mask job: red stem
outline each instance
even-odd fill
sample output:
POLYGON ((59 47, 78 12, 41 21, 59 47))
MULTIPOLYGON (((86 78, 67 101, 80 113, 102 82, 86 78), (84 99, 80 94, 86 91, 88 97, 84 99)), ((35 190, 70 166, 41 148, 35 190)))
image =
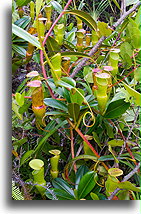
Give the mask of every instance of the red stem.
MULTIPOLYGON (((43 43, 43 47, 45 44, 47 39, 55 26, 59 20, 64 14, 65 11, 68 7, 72 1, 73 0, 69 0, 67 4, 66 5, 63 10, 55 21, 52 25, 48 32, 47 33, 45 37, 43 43)), ((44 51, 40 50, 40 58, 41 66, 44 78, 47 79, 47 77, 44 64, 43 56, 43 52, 44 51)), ((52 97, 52 98, 56 98, 55 97, 53 93, 52 90, 48 84, 47 85, 47 86, 49 90, 52 97)))
POLYGON ((64 15, 65 11, 68 7, 72 1, 73 0, 69 0, 63 10, 55 21, 52 25, 48 32, 47 33, 45 37, 43 43, 43 47, 45 44, 47 39, 54 28, 57 23, 63 15, 64 15))
POLYGON ((123 81, 123 80, 136 70, 140 65, 137 66, 124 77, 122 79, 111 85, 108 87, 112 87, 123 81))
MULTIPOLYGON (((80 136, 87 144, 92 151, 98 159, 99 157, 100 159, 100 156, 90 143, 80 130, 77 128, 75 126, 69 119, 67 119, 72 128, 76 129, 75 130, 80 136)), ((102 164, 106 170, 110 169, 106 166, 106 164, 102 162, 102 164)))

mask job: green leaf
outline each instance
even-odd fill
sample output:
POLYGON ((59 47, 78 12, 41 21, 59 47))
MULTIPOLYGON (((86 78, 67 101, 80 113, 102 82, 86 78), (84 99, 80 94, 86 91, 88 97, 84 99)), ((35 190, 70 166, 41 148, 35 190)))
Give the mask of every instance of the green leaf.
POLYGON ((114 101, 109 104, 107 109, 104 115, 104 118, 112 119, 116 118, 120 116, 124 113, 125 113, 128 108, 129 108, 130 104, 130 103, 125 102, 124 99, 122 99, 114 101))
POLYGON ((141 82, 141 74, 140 76, 141 72, 141 67, 138 67, 134 72, 134 76, 135 80, 141 82))
POLYGON ((115 177, 109 175, 106 182, 105 183, 105 187, 107 192, 113 192, 118 186, 118 184, 119 180, 115 177))
POLYGON ((51 112, 47 112, 44 114, 50 116, 48 115, 56 116, 68 116, 68 114, 63 113, 65 112, 61 112, 57 111, 59 112, 55 111, 49 111, 51 112))
POLYGON ((125 88, 132 97, 134 97, 136 105, 141 106, 141 94, 134 89, 130 87, 130 86, 123 82, 123 84, 125 88))
POLYGON ((64 190, 65 192, 70 194, 70 195, 74 196, 74 193, 71 186, 65 181, 61 178, 55 178, 52 182, 52 183, 54 187, 54 188, 64 190))
POLYGON ((23 48, 17 45, 13 44, 12 46, 12 50, 19 54, 20 55, 24 57, 26 56, 26 50, 23 48))
POLYGON ((36 37, 30 34, 26 31, 23 29, 19 27, 14 24, 12 24, 12 33, 13 33, 17 36, 21 38, 35 46, 40 49, 42 49, 40 44, 36 37))
POLYGON ((109 137, 110 138, 114 138, 113 126, 106 120, 105 119, 104 123, 107 133, 107 134, 109 137))
POLYGON ((112 30, 108 28, 108 24, 107 23, 98 21, 98 25, 97 23, 101 36, 106 36, 106 37, 111 35, 112 31, 112 30))
POLYGON ((97 174, 93 171, 89 171, 91 172, 87 172, 81 179, 78 186, 78 199, 80 199, 84 198, 87 194, 91 192, 91 191, 94 187, 96 183, 95 180, 98 180, 97 174))
MULTIPOLYGON (((69 32, 66 37, 67 41, 71 43, 72 42, 75 40, 75 32, 69 32)), ((72 24, 72 23, 71 22, 71 24, 72 24)))
POLYGON ((98 194, 96 194, 92 192, 91 191, 90 195, 93 200, 99 200, 99 197, 96 195, 98 194))
POLYGON ((13 100, 12 102, 12 109, 16 115, 20 120, 23 120, 23 118, 22 114, 19 113, 19 107, 13 100))
POLYGON ((13 23, 19 27, 24 29, 30 22, 31 21, 31 17, 27 16, 25 16, 19 19, 15 22, 13 23))
POLYGON ((51 129, 49 133, 46 134, 38 144, 38 145, 34 151, 35 154, 41 147, 43 147, 49 137, 56 132, 59 128, 65 126, 63 125, 67 124, 67 121, 66 120, 62 122, 55 126, 55 128, 51 129))
POLYGON ((61 55, 63 57, 71 57, 72 56, 81 57, 84 58, 82 57, 88 58, 92 58, 90 56, 84 53, 78 52, 73 52, 65 51, 67 52, 62 52, 61 55))
MULTIPOLYGON (((70 89, 74 88, 74 86, 72 86, 72 81, 70 85, 70 81, 68 84, 68 81, 64 81, 60 80, 56 82, 57 84, 57 85, 70 89)), ((64 76, 64 78, 65 78, 65 77, 64 76)))
POLYGON ((36 0, 36 5, 35 3, 36 7, 36 17, 39 15, 40 11, 43 1, 44 0, 36 0))
POLYGON ((59 52, 61 51, 59 50, 61 50, 59 45, 55 39, 53 37, 49 36, 46 42, 47 47, 49 55, 50 56, 52 56, 59 52))
MULTIPOLYGON (((53 188, 52 191, 53 189, 53 193, 57 198, 59 200, 75 200, 75 198, 73 196, 61 189, 59 189, 53 188)), ((45 192, 46 196, 50 198, 50 195, 52 200, 52 197, 50 193, 51 192, 46 192, 46 194, 45 192)))
POLYGON ((71 118, 73 118, 75 125, 77 121, 79 116, 80 110, 80 106, 76 103, 69 103, 68 106, 68 111, 71 118))
POLYGON ((54 1, 50 1, 50 3, 54 8, 57 12, 61 13, 63 11, 62 6, 58 3, 60 2, 54 1))
MULTIPOLYGON (((94 72, 90 71, 84 76, 84 80, 89 83, 93 83, 93 73, 94 72)), ((86 73, 85 70, 85 68, 83 74, 86 73)))
POLYGON ((84 175, 89 171, 88 167, 84 165, 81 165, 77 171, 76 174, 75 185, 76 183, 75 188, 76 189, 78 189, 78 185, 80 181, 83 176, 84 175))
POLYGON ((92 132, 93 136, 94 139, 98 146, 102 149, 101 143, 99 138, 96 132, 92 132))
POLYGON ((21 7, 28 4, 31 0, 16 0, 16 4, 20 7, 21 7))
POLYGON ((133 51, 132 46, 127 42, 125 42, 121 44, 120 49, 120 55, 124 58, 125 53, 127 53, 131 58, 133 54, 133 51))
POLYGON ((15 95, 15 98, 18 105, 21 107, 24 105, 24 101, 25 91, 21 94, 17 92, 15 95))
POLYGON ((47 106, 53 107, 51 108, 56 108, 64 111, 67 112, 67 105, 65 104, 61 101, 51 98, 46 98, 45 97, 44 102, 47 106))
POLYGON ((113 147, 120 146, 122 146, 124 143, 124 141, 120 139, 114 139, 110 141, 107 143, 107 144, 113 147))
POLYGON ((62 77, 61 80, 65 82, 74 87, 76 86, 76 84, 75 80, 70 77, 62 77))
POLYGON ((75 88, 73 89, 71 89, 70 94, 70 98, 72 103, 76 103, 81 106, 83 101, 84 101, 84 98, 82 96, 84 96, 84 91, 83 90, 78 88, 76 91, 75 88), (80 92, 82 95, 81 97, 80 92))
POLYGON ((116 6, 117 6, 119 10, 121 9, 119 3, 118 4, 117 0, 112 0, 116 6))
POLYGON ((130 190, 140 192, 141 190, 140 188, 134 186, 131 182, 127 181, 123 182, 118 183, 118 187, 122 189, 130 190))
POLYGON ((92 17, 93 16, 91 16, 87 13, 83 11, 79 10, 72 10, 64 12, 67 14, 71 14, 77 16, 78 17, 90 27, 91 29, 96 30, 97 30, 97 25, 95 21, 92 17))
POLYGON ((28 160, 29 160, 34 152, 34 150, 30 150, 25 153, 23 155, 20 160, 20 166, 21 166, 28 160))
POLYGON ((19 147, 20 146, 27 142, 28 140, 26 137, 19 140, 17 140, 11 145, 19 147))

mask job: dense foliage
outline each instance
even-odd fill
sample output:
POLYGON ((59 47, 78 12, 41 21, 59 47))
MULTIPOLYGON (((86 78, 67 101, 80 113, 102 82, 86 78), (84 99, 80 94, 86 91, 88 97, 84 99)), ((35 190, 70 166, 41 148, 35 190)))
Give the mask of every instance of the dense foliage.
POLYGON ((13 200, 141 200, 140 187, 140 136, 139 118, 141 99, 140 89, 141 73, 141 10, 140 1, 136 0, 127 1, 109 0, 94 1, 90 0, 75 1, 57 0, 12 0, 12 90, 12 164, 13 168, 12 175, 12 194, 13 200))

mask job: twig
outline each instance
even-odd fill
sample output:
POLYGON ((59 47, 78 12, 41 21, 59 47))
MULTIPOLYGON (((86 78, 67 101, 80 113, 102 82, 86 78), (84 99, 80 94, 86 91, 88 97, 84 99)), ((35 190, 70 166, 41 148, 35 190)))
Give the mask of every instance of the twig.
POLYGON ((134 127, 138 117, 139 113, 139 106, 138 109, 137 109, 133 123, 128 133, 128 135, 124 143, 124 145, 123 145, 121 150, 118 156, 119 159, 121 154, 122 154, 127 142, 128 141, 134 127))
MULTIPOLYGON (((124 177, 122 181, 120 182, 124 182, 128 180, 137 172, 140 167, 140 162, 130 173, 125 176, 124 177)), ((113 197, 117 194, 120 189, 121 188, 117 188, 114 192, 112 192, 110 196, 109 195, 108 200, 112 200, 113 197)))
MULTIPOLYGON (((118 27, 126 17, 134 11, 137 10, 135 9, 141 5, 141 2, 138 2, 138 3, 134 5, 131 9, 124 13, 121 17, 112 27, 113 29, 117 29, 115 28, 118 27)), ((90 58, 83 58, 78 64, 76 68, 75 68, 73 72, 73 73, 69 76, 73 78, 82 68, 89 59, 90 58)), ((92 56, 98 49, 100 47, 102 43, 107 37, 103 36, 102 36, 97 43, 91 50, 88 54, 90 56, 92 56)))
MULTIPOLYGON (((73 130, 71 127, 70 129, 71 143, 71 151, 72 159, 75 158, 74 151, 74 143, 73 130)), ((76 174, 77 169, 76 164, 74 164, 74 170, 76 174)))
POLYGON ((122 0, 121 5, 121 17, 126 11, 126 0, 122 0))

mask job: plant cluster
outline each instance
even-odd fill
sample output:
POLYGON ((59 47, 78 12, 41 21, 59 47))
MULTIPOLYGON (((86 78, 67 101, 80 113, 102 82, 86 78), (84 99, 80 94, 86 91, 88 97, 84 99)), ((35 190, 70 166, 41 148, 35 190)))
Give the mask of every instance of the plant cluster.
POLYGON ((140 86, 141 78, 141 2, 137 0, 126 1, 106 0, 97 1, 85 0, 80 1, 70 0, 12 0, 12 74, 13 78, 12 111, 12 163, 13 167, 12 178, 12 200, 141 200, 140 187, 140 140, 141 136, 139 122, 139 117, 141 102, 140 86))

